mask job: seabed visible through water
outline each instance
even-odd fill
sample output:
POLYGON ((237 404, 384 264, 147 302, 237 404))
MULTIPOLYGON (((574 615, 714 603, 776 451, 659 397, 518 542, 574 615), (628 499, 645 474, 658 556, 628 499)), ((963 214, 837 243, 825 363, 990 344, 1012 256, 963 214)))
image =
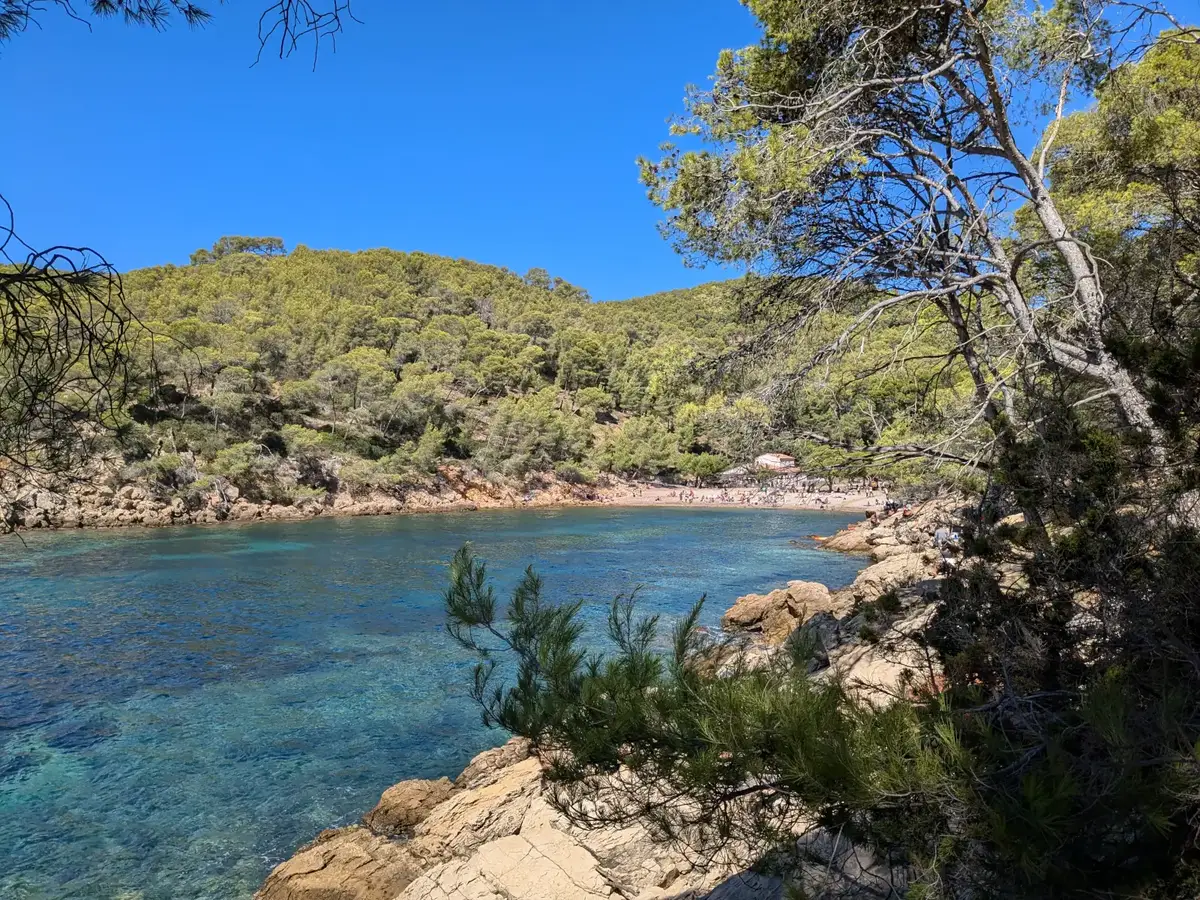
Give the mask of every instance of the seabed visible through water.
POLYGON ((583 599, 590 632, 598 642, 611 597, 641 585, 639 609, 671 621, 707 593, 704 622, 712 626, 738 595, 772 589, 797 578, 840 586, 852 580, 863 561, 788 542, 813 533, 828 534, 861 516, 764 509, 577 508, 306 521, 221 527, 33 534, 0 542, 0 898, 18 900, 246 900, 273 865, 325 828, 355 820, 396 780, 455 774, 473 754, 504 739, 482 727, 465 691, 474 661, 443 633, 441 597, 448 559, 463 542, 471 540, 503 590, 531 563, 545 578, 550 598, 583 599))

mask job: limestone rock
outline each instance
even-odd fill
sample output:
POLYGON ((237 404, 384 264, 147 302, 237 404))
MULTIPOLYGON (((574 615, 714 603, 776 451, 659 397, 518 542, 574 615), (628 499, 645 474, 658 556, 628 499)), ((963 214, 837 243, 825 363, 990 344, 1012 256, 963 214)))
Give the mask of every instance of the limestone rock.
POLYGON ((825 612, 841 613, 849 609, 849 604, 829 591, 828 587, 815 582, 791 581, 786 589, 780 589, 765 595, 750 594, 738 599, 722 618, 722 627, 732 631, 743 631, 760 635, 770 644, 781 644, 798 627, 814 615, 825 612))
POLYGON ((376 806, 363 818, 363 823, 374 832, 385 835, 402 835, 426 819, 433 808, 448 798, 454 790, 454 785, 447 777, 435 780, 417 779, 401 782, 387 789, 376 806))
POLYGON ((414 830, 413 851, 427 859, 451 855, 463 855, 486 842, 517 833, 533 799, 540 792, 542 781, 542 764, 537 758, 528 758, 502 770, 495 780, 482 786, 460 791, 438 806, 414 830))
POLYGON ((858 601, 872 602, 888 591, 905 586, 914 582, 927 578, 931 570, 931 564, 926 562, 920 553, 907 552, 892 555, 868 567, 861 572, 850 587, 839 593, 858 601))
POLYGON ((479 787, 494 781, 504 769, 529 757, 532 751, 532 744, 526 738, 514 738, 499 747, 485 751, 475 756, 454 782, 456 787, 479 787))
POLYGON ((324 832, 313 843, 274 869, 255 896, 255 900, 393 900, 420 872, 420 862, 412 857, 405 845, 374 834, 365 828, 356 826, 324 832))
POLYGON ((395 900, 547 900, 606 900, 615 894, 614 888, 601 873, 598 861, 585 848, 556 828, 544 827, 504 837, 484 844, 467 860, 452 860, 434 867, 409 885, 395 900))

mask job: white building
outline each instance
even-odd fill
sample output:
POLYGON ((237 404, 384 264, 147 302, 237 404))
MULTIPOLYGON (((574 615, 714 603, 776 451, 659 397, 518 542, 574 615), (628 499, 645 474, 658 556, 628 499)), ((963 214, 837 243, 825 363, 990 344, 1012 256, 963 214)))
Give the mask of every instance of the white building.
POLYGON ((795 458, 790 455, 779 453, 765 453, 756 457, 754 461, 755 465, 760 468, 771 469, 789 469, 795 467, 795 458))

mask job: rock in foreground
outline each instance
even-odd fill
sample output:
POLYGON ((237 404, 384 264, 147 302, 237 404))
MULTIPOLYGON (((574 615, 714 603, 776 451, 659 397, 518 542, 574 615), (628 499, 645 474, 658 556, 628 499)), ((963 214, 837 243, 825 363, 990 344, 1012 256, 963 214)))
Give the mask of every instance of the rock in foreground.
POLYGON ((813 616, 826 611, 840 615, 848 609, 847 601, 830 592, 825 585, 816 582, 792 581, 788 586, 765 595, 752 594, 741 597, 722 617, 721 626, 728 631, 749 633, 758 636, 770 644, 780 644, 797 628, 813 616))
POLYGON ((547 800, 541 761, 531 756, 528 743, 518 739, 477 756, 453 785, 448 780, 403 782, 389 789, 361 826, 330 830, 273 870, 254 900, 608 900, 668 900, 783 898, 779 881, 725 869, 696 870, 669 847, 653 842, 643 826, 586 830, 573 827, 547 800), (429 801, 445 792, 446 798, 429 806, 429 801), (396 837, 406 827, 409 837, 396 837))
POLYGON ((420 779, 401 782, 385 791, 376 807, 365 816, 363 822, 371 830, 381 835, 398 836, 408 833, 412 828, 425 820, 436 806, 450 797, 455 787, 447 777, 436 780, 426 780, 420 779))

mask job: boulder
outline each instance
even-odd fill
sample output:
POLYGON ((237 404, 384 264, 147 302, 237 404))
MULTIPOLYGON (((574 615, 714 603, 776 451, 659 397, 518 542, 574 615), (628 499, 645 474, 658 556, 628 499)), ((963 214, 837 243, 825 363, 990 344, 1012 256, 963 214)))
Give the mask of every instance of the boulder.
POLYGON ((393 900, 420 873, 421 863, 412 857, 405 845, 375 834, 365 828, 355 826, 323 832, 314 842, 274 869, 255 896, 255 900, 393 900))
POLYGON ((724 629, 758 634, 771 644, 784 641, 798 623, 788 606, 788 593, 784 588, 765 595, 751 594, 738 598, 734 605, 722 616, 721 624, 724 629))
POLYGON ((868 567, 860 573, 851 586, 837 593, 854 601, 873 602, 888 591, 899 588, 928 577, 932 565, 924 560, 922 554, 909 551, 888 556, 883 560, 868 567))
POLYGON ((815 582, 791 581, 787 588, 777 590, 765 595, 750 594, 738 599, 721 619, 722 628, 732 631, 740 631, 760 635, 770 644, 781 644, 798 627, 814 615, 824 612, 843 613, 849 606, 843 599, 831 593, 826 586, 815 582))
POLYGON ((401 782, 387 789, 376 806, 362 819, 365 825, 378 834, 396 836, 404 834, 425 820, 434 807, 450 797, 454 790, 454 785, 447 777, 435 780, 417 779, 401 782))
POLYGON ((870 551, 871 546, 868 541, 869 529, 862 526, 854 528, 844 529, 821 543, 822 548, 841 552, 854 553, 866 553, 870 551))
POLYGON ((231 507, 228 512, 228 518, 234 521, 249 521, 260 517, 261 513, 261 508, 257 505, 244 500, 239 499, 231 507))
POLYGON ((911 548, 901 544, 893 535, 887 535, 871 545, 870 555, 873 562, 880 562, 887 558, 898 554, 911 552, 911 548))
POLYGON ((841 604, 823 583, 794 580, 788 582, 789 608, 803 621, 819 612, 835 611, 841 604))
POLYGON ((936 672, 931 672, 931 662, 918 635, 929 623, 936 610, 936 605, 917 607, 897 621, 874 643, 851 643, 831 651, 829 672, 843 678, 848 686, 867 701, 884 704, 897 697, 906 695, 936 672))
POLYGON ((532 751, 532 744, 526 738, 514 738, 499 747, 485 751, 475 756, 454 782, 456 787, 479 787, 494 781, 504 769, 528 758, 532 751))

